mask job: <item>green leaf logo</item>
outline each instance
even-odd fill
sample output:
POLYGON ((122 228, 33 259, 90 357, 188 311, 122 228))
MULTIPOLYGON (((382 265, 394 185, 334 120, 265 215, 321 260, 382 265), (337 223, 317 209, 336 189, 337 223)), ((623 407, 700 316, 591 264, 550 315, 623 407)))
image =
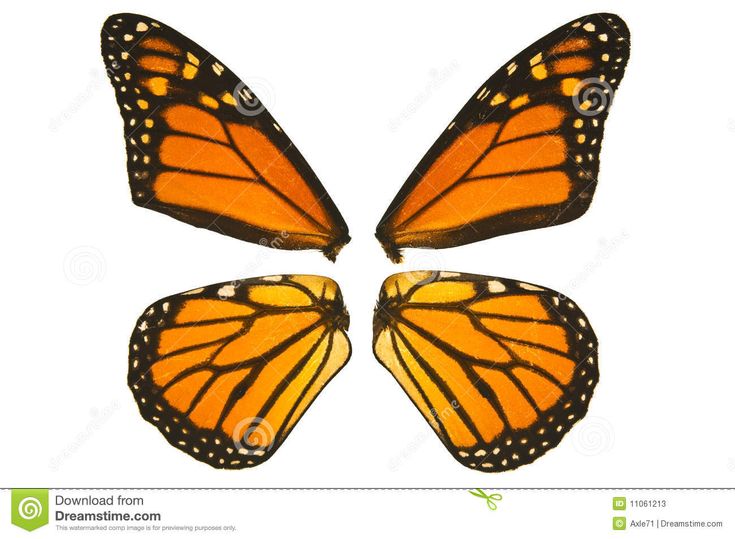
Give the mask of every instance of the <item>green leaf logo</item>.
POLYGON ((48 489, 12 489, 11 494, 11 523, 26 530, 31 531, 48 524, 48 519, 49 493, 48 489))

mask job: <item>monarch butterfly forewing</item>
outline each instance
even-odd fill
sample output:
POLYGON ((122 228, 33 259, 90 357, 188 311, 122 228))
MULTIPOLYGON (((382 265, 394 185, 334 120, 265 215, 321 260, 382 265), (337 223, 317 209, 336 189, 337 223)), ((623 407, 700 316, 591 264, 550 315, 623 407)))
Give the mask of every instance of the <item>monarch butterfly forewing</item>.
POLYGON ((131 339, 128 381, 143 417, 156 426, 172 445, 199 460, 218 468, 239 468, 255 466, 268 459, 276 451, 314 399, 350 358, 350 344, 346 336, 349 320, 337 283, 325 277, 300 275, 255 278, 212 285, 162 299, 150 306, 139 319, 131 339))
POLYGON ((598 160, 604 125, 614 93, 622 79, 629 54, 629 32, 624 22, 616 15, 602 13, 587 16, 562 26, 526 49, 496 72, 476 93, 453 120, 424 157, 394 199, 378 225, 376 234, 390 258, 397 262, 401 260, 400 248, 409 247, 446 248, 474 242, 500 235, 559 224, 578 218, 588 209, 594 192, 599 166, 598 160))
POLYGON ((345 222, 316 175, 285 133, 249 88, 233 73, 203 48, 171 28, 142 15, 118 14, 110 17, 102 28, 102 54, 123 117, 131 192, 134 204, 158 211, 190 224, 261 245, 290 249, 320 249, 332 261, 349 238, 345 222))
POLYGON ((386 279, 382 287, 374 318, 374 352, 379 361, 391 372, 455 458, 466 467, 488 472, 498 472, 515 468, 533 461, 557 445, 574 424, 585 415, 598 378, 596 338, 585 316, 573 302, 552 290, 512 280, 466 274, 428 271, 396 274, 386 279))

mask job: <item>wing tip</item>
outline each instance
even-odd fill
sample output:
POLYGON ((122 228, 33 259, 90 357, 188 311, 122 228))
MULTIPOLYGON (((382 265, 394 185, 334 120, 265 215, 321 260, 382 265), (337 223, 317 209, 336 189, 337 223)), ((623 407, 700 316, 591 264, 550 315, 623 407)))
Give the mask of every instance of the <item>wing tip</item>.
POLYGON ((582 18, 584 19, 592 17, 596 17, 602 19, 606 25, 612 29, 615 33, 629 41, 630 37, 630 30, 625 20, 619 14, 608 12, 600 12, 582 18))
POLYGON ((103 23, 102 28, 103 33, 106 31, 113 33, 112 31, 116 29, 120 24, 125 24, 127 19, 136 17, 140 18, 144 18, 148 19, 148 17, 127 12, 120 12, 118 13, 114 13, 108 16, 103 23))

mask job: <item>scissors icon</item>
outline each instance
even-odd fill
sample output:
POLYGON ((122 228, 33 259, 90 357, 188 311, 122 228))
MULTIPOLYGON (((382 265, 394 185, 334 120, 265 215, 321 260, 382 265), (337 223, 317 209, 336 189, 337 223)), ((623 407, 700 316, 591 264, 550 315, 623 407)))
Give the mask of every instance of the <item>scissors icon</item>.
POLYGON ((498 493, 493 493, 489 494, 485 493, 482 489, 478 488, 468 491, 471 495, 485 499, 487 504, 488 508, 493 511, 497 509, 497 502, 502 500, 502 495, 498 493))

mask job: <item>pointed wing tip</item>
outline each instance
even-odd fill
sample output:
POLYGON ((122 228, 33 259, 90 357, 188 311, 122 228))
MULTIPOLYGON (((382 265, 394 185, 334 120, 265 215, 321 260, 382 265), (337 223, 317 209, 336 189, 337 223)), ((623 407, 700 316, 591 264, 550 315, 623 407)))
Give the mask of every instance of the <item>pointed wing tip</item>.
POLYGON ((122 30, 121 26, 129 25, 129 20, 133 19, 141 21, 153 21, 150 17, 133 13, 125 12, 115 13, 108 16, 103 23, 100 30, 100 34, 103 46, 103 48, 109 37, 111 38, 116 35, 119 36, 122 30))
POLYGON ((627 40, 630 38, 630 32, 626 21, 619 15, 615 13, 603 12, 590 15, 584 18, 594 17, 598 17, 604 20, 607 25, 614 29, 616 33, 627 40))
POLYGON ((123 12, 118 13, 114 13, 108 16, 105 20, 102 26, 103 30, 110 29, 114 26, 118 24, 123 23, 127 18, 132 17, 142 17, 131 13, 123 12))

